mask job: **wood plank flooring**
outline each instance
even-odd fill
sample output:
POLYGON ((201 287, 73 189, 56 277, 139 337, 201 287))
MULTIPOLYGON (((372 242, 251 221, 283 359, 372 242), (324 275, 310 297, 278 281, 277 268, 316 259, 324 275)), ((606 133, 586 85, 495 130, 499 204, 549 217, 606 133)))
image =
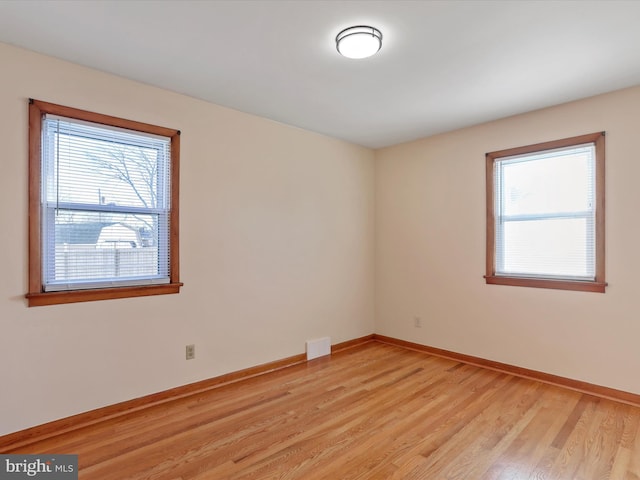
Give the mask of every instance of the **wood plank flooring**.
POLYGON ((42 441, 11 453, 78 453, 81 480, 179 480, 268 479, 341 480, 372 479, 433 480, 454 479, 477 480, 563 480, 640 479, 640 408, 377 342, 372 342, 331 356, 201 393, 42 441))

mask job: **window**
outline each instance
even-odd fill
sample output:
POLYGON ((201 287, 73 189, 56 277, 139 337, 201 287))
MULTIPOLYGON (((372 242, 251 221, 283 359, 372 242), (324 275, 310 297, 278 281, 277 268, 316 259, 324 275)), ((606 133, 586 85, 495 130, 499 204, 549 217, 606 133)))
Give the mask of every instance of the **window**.
POLYGON ((604 132, 490 153, 486 155, 487 205, 487 250, 486 283, 509 285, 601 292, 605 290, 604 270, 604 132))
POLYGON ((174 293, 179 292, 178 225, 179 131, 33 100, 29 102, 29 292, 27 296, 30 306, 174 293))

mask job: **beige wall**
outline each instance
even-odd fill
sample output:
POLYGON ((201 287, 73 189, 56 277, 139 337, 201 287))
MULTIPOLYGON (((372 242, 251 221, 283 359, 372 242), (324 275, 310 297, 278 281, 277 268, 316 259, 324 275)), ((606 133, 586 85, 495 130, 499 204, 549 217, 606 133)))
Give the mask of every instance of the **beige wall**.
POLYGON ((304 352, 304 340, 329 335, 335 343, 373 333, 374 152, 360 147, 50 58, 0 44, 0 130, 1 134, 0 227, 0 435, 95 408, 304 352), (181 279, 186 283, 181 294, 27 309, 24 298, 27 286, 27 97, 169 127, 181 129, 181 279), (195 342, 197 355, 194 361, 184 360, 184 346, 195 342))
POLYGON ((640 87, 625 90, 465 129, 377 151, 376 161, 376 333, 633 392, 640 393, 640 253, 640 187, 640 160, 638 152, 640 99, 640 87), (605 294, 598 294, 489 285, 485 285, 485 152, 595 132, 606 130, 606 267, 609 286, 605 294), (414 328, 414 316, 422 317, 423 328, 414 328))

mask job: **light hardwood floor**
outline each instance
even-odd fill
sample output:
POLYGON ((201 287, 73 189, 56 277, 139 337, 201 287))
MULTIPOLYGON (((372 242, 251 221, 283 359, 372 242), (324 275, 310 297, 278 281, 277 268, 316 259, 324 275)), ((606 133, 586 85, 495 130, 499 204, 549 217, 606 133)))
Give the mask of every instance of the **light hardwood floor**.
POLYGON ((80 479, 91 480, 159 479, 170 480, 278 479, 331 480, 366 479, 474 480, 575 479, 640 479, 640 408, 377 342, 371 342, 332 356, 232 384, 131 414, 21 448, 18 453, 79 453, 80 479))

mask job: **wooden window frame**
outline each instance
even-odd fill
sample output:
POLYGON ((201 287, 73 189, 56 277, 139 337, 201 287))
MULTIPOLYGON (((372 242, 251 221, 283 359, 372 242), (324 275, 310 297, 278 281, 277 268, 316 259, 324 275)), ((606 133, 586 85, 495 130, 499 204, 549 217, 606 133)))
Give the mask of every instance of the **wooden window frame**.
POLYGON ((486 284, 492 284, 568 290, 603 293, 607 284, 605 280, 605 131, 589 134, 487 153, 486 162, 486 284), (496 160, 506 157, 580 145, 592 142, 595 146, 595 190, 596 194, 595 211, 595 277, 593 281, 563 280, 502 275, 496 275, 495 261, 496 263, 495 200, 494 169, 496 160))
POLYGON ((29 307, 144 296, 179 293, 182 284, 179 279, 179 185, 180 131, 167 128, 32 99, 29 99, 29 208, 29 252, 28 292, 26 296, 29 307), (168 137, 171 143, 171 212, 169 226, 170 245, 169 250, 169 283, 164 284, 85 289, 45 292, 43 288, 42 267, 41 194, 41 163, 42 121, 45 114, 54 115, 168 137))

